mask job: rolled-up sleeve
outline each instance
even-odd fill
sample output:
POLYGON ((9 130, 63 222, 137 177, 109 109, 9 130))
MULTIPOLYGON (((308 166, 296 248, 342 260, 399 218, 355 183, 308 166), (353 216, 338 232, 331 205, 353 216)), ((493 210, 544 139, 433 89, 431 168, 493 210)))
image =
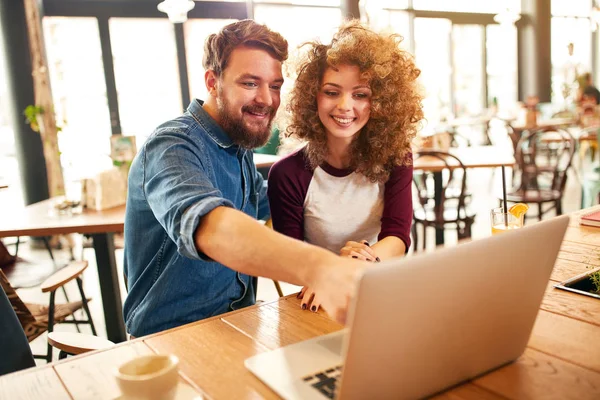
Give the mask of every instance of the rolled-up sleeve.
POLYGON ((155 217, 165 230, 170 238, 177 246, 178 252, 183 256, 194 259, 207 259, 207 257, 196 249, 194 234, 201 218, 217 207, 222 206, 233 207, 232 202, 224 198, 220 190, 216 188, 210 178, 212 174, 211 165, 201 142, 188 136, 185 131, 171 130, 165 130, 156 134, 145 144, 143 186, 146 199, 155 217))

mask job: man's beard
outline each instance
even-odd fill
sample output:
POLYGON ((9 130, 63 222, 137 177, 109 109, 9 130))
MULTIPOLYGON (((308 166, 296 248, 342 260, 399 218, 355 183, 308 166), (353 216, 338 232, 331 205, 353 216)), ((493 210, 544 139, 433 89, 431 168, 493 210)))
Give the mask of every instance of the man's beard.
POLYGON ((264 146, 269 141, 271 133, 271 126, 275 110, 271 106, 246 105, 242 107, 242 115, 238 118, 234 117, 232 112, 228 109, 230 104, 221 96, 217 100, 219 119, 219 124, 232 140, 236 144, 245 149, 252 149, 264 146), (268 123, 264 128, 259 131, 252 130, 244 124, 243 117, 243 112, 251 112, 264 114, 266 113, 269 119, 268 123))

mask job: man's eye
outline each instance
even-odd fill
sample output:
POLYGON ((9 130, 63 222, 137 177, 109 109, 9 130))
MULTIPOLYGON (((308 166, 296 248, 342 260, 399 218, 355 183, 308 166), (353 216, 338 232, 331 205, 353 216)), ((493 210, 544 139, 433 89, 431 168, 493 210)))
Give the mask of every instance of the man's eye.
POLYGON ((242 86, 243 85, 247 87, 255 87, 258 85, 254 82, 242 82, 242 86))
POLYGON ((273 90, 280 91, 281 89, 281 85, 272 85, 270 88, 273 90))

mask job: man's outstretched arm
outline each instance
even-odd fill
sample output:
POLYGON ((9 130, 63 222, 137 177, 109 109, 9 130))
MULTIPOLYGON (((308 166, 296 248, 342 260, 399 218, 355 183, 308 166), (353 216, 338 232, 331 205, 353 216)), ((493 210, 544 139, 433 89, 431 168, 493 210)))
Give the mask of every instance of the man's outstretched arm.
POLYGON ((211 258, 232 269, 248 275, 260 276, 283 281, 302 286, 308 286, 323 294, 322 306, 333 318, 344 323, 349 300, 354 295, 359 277, 364 267, 363 263, 350 259, 344 259, 327 250, 279 234, 261 225, 255 220, 240 211, 227 207, 217 207, 202 218, 196 230, 194 238, 197 249, 211 258))

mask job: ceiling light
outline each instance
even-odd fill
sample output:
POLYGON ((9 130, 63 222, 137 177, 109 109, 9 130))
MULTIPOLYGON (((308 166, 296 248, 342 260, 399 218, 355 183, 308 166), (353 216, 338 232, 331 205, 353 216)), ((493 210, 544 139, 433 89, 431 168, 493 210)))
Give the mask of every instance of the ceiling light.
POLYGON ((505 10, 499 13, 493 17, 494 21, 500 24, 509 24, 513 25, 519 20, 521 16, 520 14, 516 12, 511 10, 510 8, 506 8, 505 10))
POLYGON ((182 23, 188 20, 187 15, 189 11, 193 9, 195 5, 194 1, 190 0, 165 0, 157 5, 158 10, 167 14, 169 19, 173 23, 182 23))

